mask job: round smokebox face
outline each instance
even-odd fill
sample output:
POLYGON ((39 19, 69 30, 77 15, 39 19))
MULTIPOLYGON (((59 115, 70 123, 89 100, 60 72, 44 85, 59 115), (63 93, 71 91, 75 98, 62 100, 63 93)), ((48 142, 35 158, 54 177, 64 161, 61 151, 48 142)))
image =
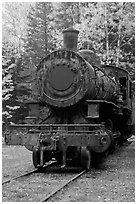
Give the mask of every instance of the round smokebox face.
POLYGON ((86 93, 88 88, 87 84, 89 79, 88 77, 89 75, 87 71, 86 73, 86 65, 82 57, 76 53, 72 51, 64 50, 58 50, 48 55, 43 62, 43 75, 41 76, 41 80, 39 80, 41 83, 41 95, 42 99, 46 101, 49 104, 58 107, 66 107, 74 104, 78 102, 86 93))
POLYGON ((62 65, 63 66, 57 66, 52 69, 48 76, 48 80, 50 84, 52 87, 53 88, 56 90, 60 91, 64 91, 68 89, 70 89, 68 88, 72 85, 74 76, 73 72, 67 67, 62 65))

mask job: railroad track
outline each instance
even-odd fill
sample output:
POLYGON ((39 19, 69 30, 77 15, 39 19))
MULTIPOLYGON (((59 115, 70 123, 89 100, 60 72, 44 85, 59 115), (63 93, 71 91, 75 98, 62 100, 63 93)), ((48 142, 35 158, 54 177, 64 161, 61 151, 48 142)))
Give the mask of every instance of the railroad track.
POLYGON ((44 202, 48 201, 54 197, 59 191, 63 189, 67 186, 71 184, 73 181, 77 179, 85 173, 86 173, 86 170, 83 171, 81 168, 66 167, 65 169, 61 169, 60 167, 55 164, 56 165, 47 165, 46 168, 44 166, 43 170, 39 172, 38 170, 31 171, 25 174, 15 178, 13 178, 3 182, 2 190, 3 196, 3 202, 9 202, 7 201, 16 202, 44 202), (15 181, 13 182, 10 181, 15 181), (6 185, 3 184, 8 184, 6 185))
POLYGON ((33 170, 31 171, 30 171, 26 173, 19 176, 15 177, 12 178, 2 182, 2 185, 9 183, 20 178, 25 177, 31 174, 36 173, 39 171, 37 170, 33 170))
MULTIPOLYGON (((32 174, 37 173, 41 170, 37 169, 34 169, 36 170, 32 170, 24 174, 20 175, 16 177, 14 177, 5 181, 2 182, 2 185, 9 183, 13 181, 24 177, 24 178, 32 174)), ((42 170, 56 163, 54 160, 53 162, 46 164, 42 169, 42 170)))
POLYGON ((58 188, 52 192, 47 196, 42 198, 40 201, 41 202, 45 202, 49 200, 50 199, 64 188, 70 184, 70 183, 78 178, 86 172, 86 170, 85 170, 81 172, 76 175, 64 183, 58 188))

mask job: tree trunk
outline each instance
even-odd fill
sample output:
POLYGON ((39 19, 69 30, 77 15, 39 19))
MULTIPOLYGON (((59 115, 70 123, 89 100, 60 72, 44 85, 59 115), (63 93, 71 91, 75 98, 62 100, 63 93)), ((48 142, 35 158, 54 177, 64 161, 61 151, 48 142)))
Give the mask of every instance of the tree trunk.
POLYGON ((106 64, 109 64, 109 44, 108 33, 108 29, 107 16, 107 5, 105 2, 105 27, 106 41, 106 64))
POLYGON ((119 66, 119 62, 120 50, 120 32, 118 35, 117 47, 116 52, 116 66, 118 67, 119 66))
POLYGON ((49 54, 48 53, 48 44, 47 31, 47 3, 44 3, 45 17, 45 55, 49 54))
POLYGON ((119 17, 118 30, 118 39, 117 43, 116 56, 116 66, 118 67, 119 66, 120 52, 120 47, 121 33, 122 35, 121 30, 121 25, 123 21, 123 6, 124 4, 125 3, 121 2, 121 9, 120 13, 121 11, 121 16, 119 17))

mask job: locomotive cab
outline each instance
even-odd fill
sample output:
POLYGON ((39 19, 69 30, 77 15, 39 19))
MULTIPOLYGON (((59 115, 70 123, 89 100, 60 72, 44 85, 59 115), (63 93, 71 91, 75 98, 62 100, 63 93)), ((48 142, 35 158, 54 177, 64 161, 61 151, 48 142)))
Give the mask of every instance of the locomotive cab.
POLYGON ((133 83, 129 75, 128 71, 125 70, 121 68, 109 65, 103 65, 102 67, 106 74, 107 74, 113 78, 118 82, 120 86, 120 90, 122 97, 121 103, 119 104, 121 108, 121 113, 122 113, 119 119, 119 121, 122 121, 122 125, 123 127, 121 130, 122 134, 125 135, 127 136, 125 137, 130 137, 133 131, 134 123, 134 102, 133 87, 133 83))
POLYGON ((132 81, 130 77, 128 72, 125 70, 121 68, 109 65, 103 65, 102 67, 106 74, 113 78, 114 79, 118 82, 120 86, 120 90, 122 94, 123 105, 125 109, 126 108, 130 110, 132 109, 132 81))

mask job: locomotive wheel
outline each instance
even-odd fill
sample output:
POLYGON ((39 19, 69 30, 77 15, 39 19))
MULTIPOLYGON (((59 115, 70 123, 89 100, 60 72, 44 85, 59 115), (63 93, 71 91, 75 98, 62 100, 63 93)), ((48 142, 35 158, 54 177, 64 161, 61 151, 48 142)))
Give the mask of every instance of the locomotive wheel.
POLYGON ((33 164, 35 168, 39 168, 40 166, 39 167, 40 163, 40 151, 38 147, 34 147, 33 150, 32 158, 33 160, 33 164))
POLYGON ((86 148, 88 147, 81 147, 81 166, 85 169, 87 170, 90 169, 91 163, 91 153, 89 149, 86 148))

